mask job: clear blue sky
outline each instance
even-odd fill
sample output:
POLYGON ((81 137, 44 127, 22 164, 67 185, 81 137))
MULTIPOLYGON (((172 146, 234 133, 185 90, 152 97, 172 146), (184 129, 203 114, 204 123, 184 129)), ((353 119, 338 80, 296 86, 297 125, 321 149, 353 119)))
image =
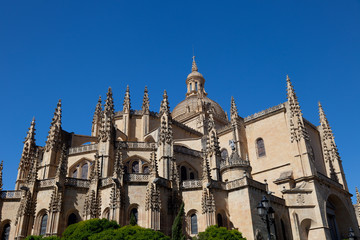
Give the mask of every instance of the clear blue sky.
POLYGON ((290 74, 305 117, 318 126, 317 100, 321 101, 333 129, 342 159, 350 191, 355 193, 355 186, 360 186, 359 178, 360 160, 358 156, 360 131, 358 125, 360 117, 359 109, 360 65, 360 2, 355 0, 343 1, 254 1, 0 1, 0 107, 1 111, 0 126, 0 159, 4 161, 4 188, 13 190, 24 139, 31 120, 35 115, 37 132, 36 139, 38 145, 44 145, 56 103, 60 97, 63 103, 63 129, 80 134, 90 134, 92 117, 99 94, 104 96, 109 86, 113 88, 116 111, 121 109, 126 85, 130 84, 132 107, 140 110, 144 86, 149 88, 151 110, 158 111, 163 90, 167 90, 172 108, 185 97, 185 79, 191 68, 192 49, 194 45, 199 70, 206 79, 205 88, 211 98, 219 103, 228 112, 231 95, 235 97, 239 112, 243 117, 286 101, 285 75, 290 74))

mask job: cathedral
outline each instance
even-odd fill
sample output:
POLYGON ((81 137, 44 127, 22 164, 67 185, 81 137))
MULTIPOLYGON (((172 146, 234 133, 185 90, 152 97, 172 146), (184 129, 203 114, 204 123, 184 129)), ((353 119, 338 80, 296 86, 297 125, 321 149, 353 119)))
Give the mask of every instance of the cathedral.
POLYGON ((199 71, 194 56, 191 72, 186 79, 186 98, 171 109, 166 91, 164 91, 159 112, 150 112, 148 91, 145 87, 141 110, 131 109, 130 90, 127 86, 121 111, 116 112, 110 87, 104 99, 99 98, 95 108, 90 135, 81 135, 62 129, 62 105, 60 99, 57 104, 45 146, 38 146, 35 140, 35 118, 31 123, 25 139, 14 190, 3 190, 0 175, 0 229, 1 239, 23 239, 29 235, 60 236, 68 225, 91 218, 104 218, 117 221, 120 225, 129 225, 130 217, 134 216, 139 226, 155 229, 170 235, 172 223, 183 201, 185 206, 184 231, 189 239, 215 224, 231 229, 237 229, 249 240, 273 239, 284 240, 312 240, 321 239, 337 240, 348 238, 350 227, 356 236, 360 236, 357 219, 360 215, 360 195, 354 209, 334 136, 321 104, 319 103, 319 117, 320 125, 316 126, 304 118, 290 78, 286 78, 288 101, 244 118, 239 116, 234 97, 232 98, 229 116, 205 91, 205 79, 199 71))

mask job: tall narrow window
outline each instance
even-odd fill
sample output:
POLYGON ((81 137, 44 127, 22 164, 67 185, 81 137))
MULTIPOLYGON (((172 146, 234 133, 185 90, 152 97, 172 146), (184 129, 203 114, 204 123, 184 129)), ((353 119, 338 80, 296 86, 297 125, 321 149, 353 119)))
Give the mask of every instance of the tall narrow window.
POLYGON ((88 175, 88 164, 86 163, 82 166, 81 171, 81 178, 83 179, 87 179, 88 175))
POLYGON ((72 176, 73 178, 77 178, 77 170, 76 168, 73 172, 72 176))
POLYGON ((77 218, 75 214, 73 213, 71 213, 68 218, 68 226, 72 224, 78 223, 77 222, 77 218))
POLYGON ((222 216, 219 212, 217 215, 217 223, 219 227, 223 227, 223 221, 222 216))
POLYGON ((139 173, 139 162, 138 161, 134 161, 132 164, 132 173, 139 173))
POLYGON ((46 234, 46 230, 48 215, 46 214, 44 215, 43 216, 41 220, 40 231, 40 235, 44 235, 46 234))
POLYGON ((262 157, 266 155, 264 143, 264 140, 262 138, 258 138, 256 141, 256 145, 258 157, 262 157))
POLYGON ((187 180, 187 171, 185 166, 181 166, 181 181, 187 180))
POLYGON ((199 83, 195 82, 195 91, 199 90, 198 89, 198 84, 199 83))
POLYGON ((190 91, 192 91, 192 83, 190 83, 190 91))
POLYGON ((191 217, 191 234, 197 234, 198 232, 197 217, 197 215, 196 214, 192 214, 191 217))
POLYGON ((8 223, 6 224, 4 225, 6 226, 4 226, 1 239, 6 240, 10 239, 9 238, 10 230, 10 224, 8 223))
POLYGON ((137 225, 138 221, 138 212, 137 208, 133 208, 130 213, 130 219, 129 219, 130 221, 132 214, 135 218, 136 222, 137 225))
POLYGON ((143 173, 145 174, 149 174, 149 167, 148 166, 144 166, 143 169, 143 173))

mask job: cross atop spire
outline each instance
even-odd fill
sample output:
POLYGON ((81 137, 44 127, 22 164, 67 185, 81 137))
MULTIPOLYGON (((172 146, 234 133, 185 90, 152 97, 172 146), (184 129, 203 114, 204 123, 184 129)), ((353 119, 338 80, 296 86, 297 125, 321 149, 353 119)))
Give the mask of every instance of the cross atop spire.
POLYGON ((193 56, 192 59, 193 59, 192 66, 192 72, 195 72, 196 71, 197 73, 198 69, 198 68, 195 61, 195 56, 193 56))

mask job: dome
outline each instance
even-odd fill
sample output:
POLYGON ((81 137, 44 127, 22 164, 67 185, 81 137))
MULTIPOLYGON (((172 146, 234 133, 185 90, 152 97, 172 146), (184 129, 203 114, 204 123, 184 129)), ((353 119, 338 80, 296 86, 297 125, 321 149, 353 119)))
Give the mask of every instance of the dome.
MULTIPOLYGON (((194 95, 189 97, 188 97, 177 105, 173 110, 171 116, 175 119, 180 116, 187 113, 193 112, 197 112, 199 104, 199 100, 198 96, 194 95)), ((226 119, 226 115, 225 112, 218 103, 205 96, 201 98, 205 105, 210 104, 210 107, 213 111, 214 115, 224 119, 226 119)))

